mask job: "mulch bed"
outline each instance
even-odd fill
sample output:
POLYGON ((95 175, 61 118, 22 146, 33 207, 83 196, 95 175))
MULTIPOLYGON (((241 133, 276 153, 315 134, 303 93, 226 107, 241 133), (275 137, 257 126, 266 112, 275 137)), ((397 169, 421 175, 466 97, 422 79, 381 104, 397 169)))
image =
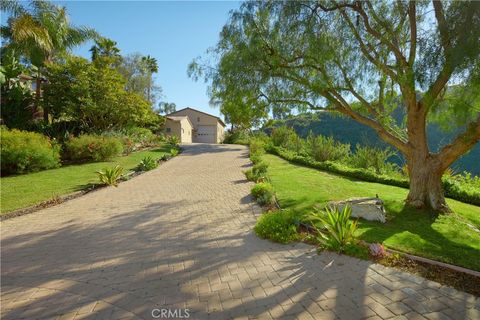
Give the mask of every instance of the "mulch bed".
MULTIPOLYGON (((446 264, 442 265, 437 265, 435 261, 420 261, 410 257, 400 252, 389 252, 386 257, 379 259, 370 258, 373 262, 414 274, 435 282, 452 287, 458 290, 480 297, 480 277, 474 274, 479 272, 466 269, 466 273, 455 269, 457 267, 446 264)), ((299 233, 305 235, 311 235, 303 238, 302 242, 316 246, 319 244, 313 239, 316 234, 315 230, 307 225, 301 224, 298 229, 299 233)), ((363 246, 368 245, 364 241, 363 246)), ((421 260, 430 260, 424 259, 421 260)))

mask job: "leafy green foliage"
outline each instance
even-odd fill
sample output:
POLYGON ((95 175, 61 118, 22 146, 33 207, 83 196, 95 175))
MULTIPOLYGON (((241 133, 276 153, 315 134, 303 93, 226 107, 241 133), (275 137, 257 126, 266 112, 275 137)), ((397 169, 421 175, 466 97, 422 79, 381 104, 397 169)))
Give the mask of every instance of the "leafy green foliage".
POLYGON ((264 147, 265 143, 262 139, 256 138, 251 138, 249 144, 250 155, 260 155, 265 153, 265 151, 264 147))
POLYGON ((407 189, 383 184, 355 180, 327 172, 313 169, 303 165, 295 165, 276 156, 267 154, 262 157, 269 165, 269 174, 270 182, 274 187, 277 200, 281 207, 294 212, 300 216, 312 212, 313 208, 325 205, 331 201, 336 201, 356 197, 373 197, 377 191, 380 197, 384 201, 389 223, 384 224, 362 220, 358 221, 357 238, 371 243, 378 242, 397 250, 424 257, 469 268, 480 272, 480 262, 478 258, 480 251, 480 234, 471 227, 480 228, 480 206, 471 205, 447 198, 448 204, 456 214, 439 215, 430 210, 419 210, 405 205, 404 199, 408 191, 407 189))
POLYGON ((275 242, 283 243, 287 243, 292 242, 298 240, 299 236, 297 232, 297 226, 298 220, 296 216, 293 212, 287 211, 282 210, 263 214, 258 220, 254 228, 255 232, 259 237, 269 239, 275 242))
POLYGON ((146 128, 136 127, 131 127, 123 129, 113 130, 106 131, 102 133, 103 136, 114 137, 119 138, 122 142, 124 150, 123 152, 126 154, 146 148, 154 147, 159 145, 163 139, 161 136, 155 134, 150 130, 146 128))
POLYGON ((2 101, 1 106, 1 116, 4 124, 10 128, 27 129, 31 121, 33 111, 31 107, 33 100, 33 93, 29 87, 32 81, 21 81, 18 77, 22 74, 28 72, 28 69, 23 66, 14 52, 11 51, 6 53, 2 54, 2 64, 0 73, 3 79, 1 82, 2 101))
POLYGON ((101 183, 105 185, 113 186, 117 187, 118 185, 118 181, 122 175, 123 171, 122 167, 118 165, 114 167, 110 168, 106 168, 101 171, 97 171, 98 177, 101 183))
MULTIPOLYGON (((406 188, 409 188, 409 182, 407 177, 398 173, 393 169, 389 170, 387 174, 378 174, 374 171, 354 168, 348 165, 330 161, 320 162, 316 161, 310 157, 306 157, 284 149, 276 147, 270 147, 268 151, 285 159, 294 163, 309 167, 334 173, 349 177, 371 182, 376 182, 384 184, 406 188)), ((442 181, 446 196, 455 199, 480 206, 480 192, 477 185, 478 178, 462 179, 458 178, 459 181, 452 180, 451 178, 445 177, 442 181)))
POLYGON ((125 80, 125 89, 129 92, 137 95, 148 101, 151 106, 155 105, 157 100, 161 97, 162 90, 161 87, 157 86, 153 80, 153 74, 158 72, 158 65, 156 59, 149 56, 144 56, 139 53, 133 53, 123 57, 120 64, 117 68, 118 72, 122 75, 125 80))
POLYGON ((223 143, 228 144, 240 144, 245 145, 249 144, 250 135, 245 131, 243 130, 236 130, 232 132, 230 132, 230 131, 225 134, 223 143))
POLYGON ((82 136, 70 138, 65 144, 64 151, 64 155, 66 159, 77 162, 94 161, 102 161, 110 159, 121 154, 123 150, 122 142, 118 139, 119 138, 93 135, 82 135, 82 136))
POLYGON ((179 153, 179 149, 177 148, 171 148, 170 151, 170 155, 173 157, 177 156, 179 153))
POLYGON ((264 162, 260 161, 256 162, 253 167, 245 172, 245 174, 248 180, 258 182, 256 181, 267 180, 267 174, 268 164, 264 162))
MULTIPOLYGON (((478 40, 480 33, 480 10, 475 2, 433 2, 435 14, 428 19, 431 3, 420 2, 390 6, 383 2, 349 2, 345 3, 302 1, 247 1, 233 13, 223 29, 217 47, 210 51, 215 54, 215 65, 192 62, 194 77, 202 77, 211 82, 210 91, 211 98, 220 105, 240 106, 232 115, 239 111, 246 114, 252 113, 264 120, 271 110, 277 116, 284 117, 291 111, 303 112, 308 109, 338 112, 370 127, 386 142, 404 154, 416 177, 420 175, 431 176, 411 179, 412 187, 406 201, 417 207, 431 207, 440 211, 449 211, 440 188, 427 188, 440 182, 440 177, 434 174, 438 167, 446 168, 470 149, 479 140, 477 99, 479 91, 474 88, 480 81, 478 62, 480 51, 478 40), (436 152, 427 148, 426 125, 425 117, 444 100, 446 90, 452 81, 474 89, 464 93, 463 106, 474 112, 463 112, 469 119, 450 146, 436 152), (398 121, 392 116, 401 104, 402 121, 398 121), (422 154, 418 157, 410 157, 411 154, 422 154)), ((283 142, 279 144, 275 139, 274 144, 293 150, 283 142)))
POLYGON ((462 173, 464 174, 448 175, 444 175, 442 181, 444 189, 446 196, 465 202, 480 205, 480 176, 473 176, 467 172, 462 173))
POLYGON ((64 64, 51 63, 47 65, 46 74, 49 80, 48 84, 44 86, 43 99, 44 106, 54 119, 67 118, 73 118, 80 122, 82 130, 89 132, 99 132, 114 129, 137 126, 145 126, 157 121, 149 102, 137 94, 125 91, 125 81, 121 74, 114 69, 96 64, 79 57, 68 57, 64 64))
POLYGON ((317 231, 317 239, 326 249, 343 252, 348 245, 354 244, 355 240, 355 233, 357 229, 357 222, 350 220, 351 214, 351 207, 346 206, 340 211, 336 208, 326 207, 323 211, 313 212, 309 214, 306 218, 317 231))
POLYGON ((275 193, 272 185, 266 182, 260 182, 253 186, 251 190, 252 195, 260 205, 271 205, 274 203, 275 197, 275 193))
POLYGON ((31 172, 58 167, 60 162, 59 147, 51 143, 50 139, 38 133, 16 130, 18 129, 9 130, 1 126, 1 138, 0 142, 1 146, 1 169, 2 175, 14 174, 31 172))
POLYGON ((143 158, 136 168, 136 171, 147 171, 152 170, 158 167, 158 162, 154 159, 152 157, 148 156, 148 157, 143 158))
POLYGON ((372 169, 378 174, 394 172, 398 172, 399 168, 394 169, 393 164, 389 164, 388 159, 395 155, 392 149, 388 148, 383 149, 374 147, 362 146, 357 144, 355 151, 355 153, 351 155, 348 161, 353 167, 367 169, 372 169))
POLYGON ((110 166, 119 165, 129 171, 134 169, 143 158, 147 156, 155 158, 161 157, 168 153, 170 147, 166 145, 162 145, 155 149, 139 151, 126 156, 115 157, 111 161, 105 162, 97 162, 68 165, 53 169, 22 175, 10 176, 1 178, 0 209, 0 214, 34 205, 50 199, 54 196, 59 196, 72 193, 89 187, 98 181, 97 171, 110 166))
POLYGON ((178 147, 180 143, 180 140, 178 136, 174 135, 169 135, 166 140, 168 144, 172 145, 170 146, 178 147))
POLYGON ((325 137, 320 135, 316 136, 310 133, 305 141, 305 145, 306 153, 314 159, 321 162, 329 160, 344 160, 349 156, 350 152, 350 144, 343 144, 335 140, 331 137, 325 137))

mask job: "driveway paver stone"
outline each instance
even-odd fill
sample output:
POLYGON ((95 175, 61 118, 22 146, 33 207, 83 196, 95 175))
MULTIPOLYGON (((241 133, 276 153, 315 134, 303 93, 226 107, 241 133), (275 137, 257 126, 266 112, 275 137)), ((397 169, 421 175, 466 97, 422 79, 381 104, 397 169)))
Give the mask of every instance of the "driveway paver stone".
POLYGON ((246 181, 242 172, 249 167, 248 150, 242 145, 187 145, 183 153, 154 170, 120 184, 118 188, 108 187, 56 206, 2 222, 1 319, 140 319, 167 318, 159 312, 167 312, 170 318, 188 315, 192 319, 480 319, 480 299, 424 279, 354 258, 328 253, 318 255, 313 247, 303 244, 281 245, 257 238, 252 230, 260 210, 249 194, 252 184, 246 181))

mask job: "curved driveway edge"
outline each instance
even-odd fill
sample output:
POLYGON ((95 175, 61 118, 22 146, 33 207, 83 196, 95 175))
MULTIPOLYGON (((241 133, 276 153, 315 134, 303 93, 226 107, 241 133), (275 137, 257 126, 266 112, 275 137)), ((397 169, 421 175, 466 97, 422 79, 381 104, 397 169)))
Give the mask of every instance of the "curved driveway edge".
POLYGON ((317 255, 313 247, 302 244, 281 245, 257 238, 252 231, 259 209, 253 202, 249 194, 252 184, 246 181, 242 172, 249 167, 247 148, 236 145, 210 145, 195 144, 186 146, 183 153, 154 170, 123 183, 117 188, 106 188, 48 209, 2 222, 1 247, 1 319, 153 319, 152 312, 159 319, 187 316, 191 319, 391 319, 480 319, 480 300, 473 296, 406 273, 349 257, 332 254, 317 255))

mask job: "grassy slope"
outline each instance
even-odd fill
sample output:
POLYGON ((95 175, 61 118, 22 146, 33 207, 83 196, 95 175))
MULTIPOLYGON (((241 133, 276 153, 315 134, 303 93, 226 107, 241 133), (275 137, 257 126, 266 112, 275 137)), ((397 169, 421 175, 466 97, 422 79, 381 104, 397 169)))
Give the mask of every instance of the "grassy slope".
POLYGON ((281 207, 292 209, 299 213, 308 212, 314 204, 354 197, 371 197, 378 194, 385 202, 389 220, 386 224, 375 222, 360 221, 359 230, 359 237, 369 242, 382 242, 391 248, 480 271, 480 234, 467 227, 466 222, 480 229, 480 207, 466 204, 453 200, 447 200, 450 206, 457 214, 448 216, 437 216, 433 213, 404 208, 403 202, 407 194, 408 190, 402 188, 374 183, 358 181, 313 169, 294 165, 278 157, 271 155, 264 155, 265 160, 270 164, 268 171, 275 189, 281 207))
POLYGON ((157 159, 170 150, 170 146, 165 146, 157 149, 133 153, 127 156, 118 157, 109 162, 100 162, 66 166, 56 169, 47 170, 35 173, 1 178, 1 213, 5 213, 14 210, 27 207, 58 196, 74 192, 82 189, 92 183, 96 183, 98 179, 96 171, 119 164, 126 170, 132 170, 145 156, 150 156, 157 159))

